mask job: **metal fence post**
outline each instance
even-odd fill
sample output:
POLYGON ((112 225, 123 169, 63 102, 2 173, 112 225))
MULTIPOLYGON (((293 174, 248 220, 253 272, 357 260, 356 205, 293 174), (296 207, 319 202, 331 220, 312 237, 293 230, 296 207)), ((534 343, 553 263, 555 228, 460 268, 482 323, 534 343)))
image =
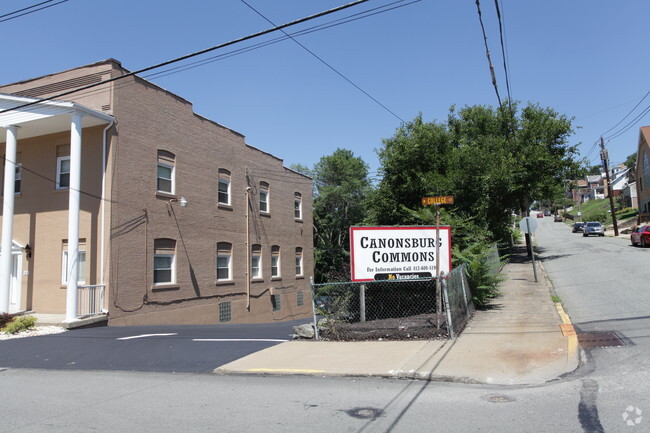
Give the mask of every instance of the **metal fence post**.
POLYGON ((314 281, 313 277, 310 277, 310 287, 312 295, 312 308, 314 323, 315 340, 320 340, 319 335, 318 322, 317 320, 315 294, 314 281))
POLYGON ((366 287, 365 284, 361 284, 359 289, 360 305, 360 322, 365 322, 366 320, 366 314, 365 295, 365 291, 366 287))
POLYGON ((449 338, 452 339, 454 338, 454 334, 451 313, 449 305, 448 289, 447 280, 443 278, 443 274, 441 274, 441 279, 442 289, 444 300, 446 313, 447 317, 448 327, 449 338))
POLYGON ((471 314, 469 306, 469 302, 468 297, 466 279, 465 270, 466 266, 467 265, 463 264, 460 269, 459 273, 461 282, 461 286, 463 295, 463 299, 466 313, 467 317, 469 318, 471 314))

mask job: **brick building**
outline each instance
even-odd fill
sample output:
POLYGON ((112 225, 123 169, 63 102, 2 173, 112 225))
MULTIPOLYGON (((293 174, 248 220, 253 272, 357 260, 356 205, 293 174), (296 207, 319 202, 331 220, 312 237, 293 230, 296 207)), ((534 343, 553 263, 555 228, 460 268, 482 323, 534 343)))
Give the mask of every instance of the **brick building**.
POLYGON ((135 75, 50 101, 39 99, 129 73, 117 60, 109 60, 0 87, 0 111, 33 102, 31 106, 0 113, 0 125, 6 132, 0 136, 0 147, 6 159, 2 169, 3 186, 2 251, 12 251, 0 259, 0 310, 66 314, 66 321, 72 322, 85 313, 107 312, 110 325, 223 323, 227 322, 263 322, 307 317, 311 311, 310 278, 313 273, 312 179, 284 167, 282 160, 247 144, 241 134, 194 113, 190 102, 135 75))

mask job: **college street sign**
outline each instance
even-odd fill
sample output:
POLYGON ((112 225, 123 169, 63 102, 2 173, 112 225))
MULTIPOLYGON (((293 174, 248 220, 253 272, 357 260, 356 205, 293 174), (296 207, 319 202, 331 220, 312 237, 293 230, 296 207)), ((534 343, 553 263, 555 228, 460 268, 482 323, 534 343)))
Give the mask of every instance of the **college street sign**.
POLYGON ((452 196, 436 196, 434 197, 424 197, 420 200, 422 201, 422 206, 436 205, 445 204, 453 204, 454 202, 454 197, 452 196))
POLYGON ((436 243, 436 227, 427 226, 397 227, 350 227, 351 277, 353 281, 396 280, 404 280, 422 278, 432 278, 437 275, 436 264, 438 260, 440 268, 438 272, 448 274, 451 269, 451 231, 449 226, 439 226, 439 236, 436 243), (439 258, 435 257, 437 247, 439 251, 439 258))

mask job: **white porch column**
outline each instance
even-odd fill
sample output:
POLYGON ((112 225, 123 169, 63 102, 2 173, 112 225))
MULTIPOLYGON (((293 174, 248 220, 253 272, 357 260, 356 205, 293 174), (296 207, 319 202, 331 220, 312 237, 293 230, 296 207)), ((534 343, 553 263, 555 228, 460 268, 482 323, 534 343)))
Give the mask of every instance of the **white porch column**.
POLYGON ((72 114, 71 133, 70 158, 69 204, 68 215, 68 252, 67 273, 68 277, 66 299, 66 322, 71 322, 77 320, 77 316, 79 261, 79 228, 80 210, 81 166, 82 126, 82 115, 78 113, 72 114))
POLYGON ((1 245, 2 251, 0 259, 0 313, 8 313, 9 309, 9 303, 11 279, 12 259, 13 220, 14 214, 14 190, 15 168, 17 141, 17 126, 8 126, 6 133, 6 143, 4 173, 4 187, 2 229, 2 238, 1 245))

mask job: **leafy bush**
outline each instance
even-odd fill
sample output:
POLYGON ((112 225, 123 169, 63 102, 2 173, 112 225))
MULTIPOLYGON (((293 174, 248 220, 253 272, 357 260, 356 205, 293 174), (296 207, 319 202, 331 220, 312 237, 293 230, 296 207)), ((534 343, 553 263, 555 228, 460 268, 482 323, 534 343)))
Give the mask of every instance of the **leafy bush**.
POLYGON ((483 243, 476 243, 463 250, 454 249, 454 261, 467 264, 467 276, 473 301, 478 306, 484 306, 488 299, 496 297, 499 293, 497 286, 501 282, 505 280, 504 276, 494 271, 507 262, 507 257, 498 258, 494 256, 490 245, 483 243))
POLYGON ((13 334, 34 328, 37 320, 34 316, 16 316, 12 321, 2 328, 2 332, 9 334, 13 334))
POLYGON ((5 327, 8 323, 12 322, 14 316, 13 314, 3 313, 4 314, 0 314, 0 330, 5 327))
POLYGON ((617 212, 617 218, 623 220, 623 219, 627 219, 635 216, 638 215, 638 208, 629 207, 627 208, 621 209, 621 210, 617 212))

